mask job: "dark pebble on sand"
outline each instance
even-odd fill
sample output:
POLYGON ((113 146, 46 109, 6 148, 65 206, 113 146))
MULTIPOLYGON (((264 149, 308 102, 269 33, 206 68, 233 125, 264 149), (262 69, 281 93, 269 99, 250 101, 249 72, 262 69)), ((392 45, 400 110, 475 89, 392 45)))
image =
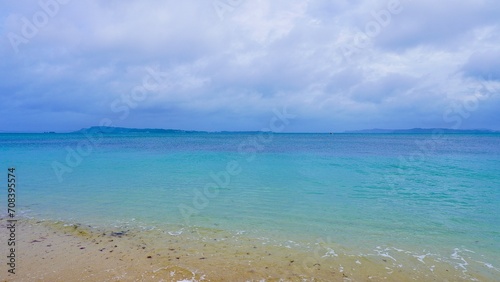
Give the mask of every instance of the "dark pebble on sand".
POLYGON ((148 259, 151 259, 153 257, 151 256, 147 256, 148 259))
POLYGON ((111 236, 121 236, 125 235, 125 231, 121 231, 119 232, 113 232, 112 231, 111 236))

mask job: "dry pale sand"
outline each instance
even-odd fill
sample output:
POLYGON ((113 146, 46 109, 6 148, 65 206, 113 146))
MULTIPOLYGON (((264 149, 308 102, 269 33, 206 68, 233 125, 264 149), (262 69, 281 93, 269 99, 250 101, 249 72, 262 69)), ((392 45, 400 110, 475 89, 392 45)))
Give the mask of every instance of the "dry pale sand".
MULTIPOLYGON (((326 256, 321 248, 308 252, 284 246, 267 244, 261 240, 242 237, 231 237, 222 231, 197 229, 179 234, 171 234, 160 231, 143 231, 101 230, 85 226, 25 219, 18 222, 16 229, 16 275, 7 273, 8 266, 4 262, 8 253, 6 239, 1 245, 2 262, 0 277, 0 281, 186 281, 470 281, 470 277, 463 274, 446 265, 437 266, 433 272, 409 269, 393 269, 384 258, 352 258, 340 255, 326 256)), ((7 238, 6 219, 0 219, 1 238, 7 238)))

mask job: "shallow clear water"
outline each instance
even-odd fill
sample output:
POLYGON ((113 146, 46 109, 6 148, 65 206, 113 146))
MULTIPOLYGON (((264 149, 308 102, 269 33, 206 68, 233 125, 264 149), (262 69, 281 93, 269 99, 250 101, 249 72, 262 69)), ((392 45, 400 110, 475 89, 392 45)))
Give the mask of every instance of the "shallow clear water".
MULTIPOLYGON (((195 226, 221 229, 231 232, 244 232, 250 236, 302 242, 331 241, 348 253, 356 254, 380 252, 396 258, 397 254, 424 255, 455 263, 456 267, 467 268, 473 261, 494 273, 500 273, 500 135, 446 135, 336 134, 174 133, 168 134, 129 134, 94 136, 94 144, 82 134, 0 134, 0 164, 6 175, 8 167, 15 166, 18 180, 18 205, 27 216, 105 226, 112 225, 163 228, 195 226)), ((6 203, 6 193, 1 193, 1 202, 6 203)))

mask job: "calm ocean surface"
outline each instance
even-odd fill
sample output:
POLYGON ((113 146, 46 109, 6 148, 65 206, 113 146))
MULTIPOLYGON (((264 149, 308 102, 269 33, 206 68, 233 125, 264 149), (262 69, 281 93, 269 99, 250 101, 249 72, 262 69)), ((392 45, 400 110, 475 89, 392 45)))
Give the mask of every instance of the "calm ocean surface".
MULTIPOLYGON (((436 136, 429 134, 270 134, 248 133, 190 133, 150 134, 142 133, 95 136, 92 144, 83 134, 0 134, 0 162, 6 178, 7 167, 15 166, 19 185, 17 195, 19 208, 26 217, 84 223, 89 225, 164 229, 179 233, 192 226, 218 229, 259 238, 296 243, 324 240, 335 243, 337 253, 358 254, 376 254, 396 260, 404 256, 416 257, 424 261, 431 259, 449 262, 457 269, 484 271, 500 275, 500 134, 469 135, 455 134, 436 136)), ((0 195, 1 207, 5 207, 6 191, 0 195)))

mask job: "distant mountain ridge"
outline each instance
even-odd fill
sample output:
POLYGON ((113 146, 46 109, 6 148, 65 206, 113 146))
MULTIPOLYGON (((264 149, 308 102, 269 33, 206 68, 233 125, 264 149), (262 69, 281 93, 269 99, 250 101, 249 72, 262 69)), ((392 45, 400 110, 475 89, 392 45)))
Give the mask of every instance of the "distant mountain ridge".
POLYGON ((69 133, 81 133, 96 132, 117 134, 130 133, 154 133, 158 134, 175 133, 257 133, 261 131, 221 131, 215 132, 201 131, 187 130, 169 129, 147 128, 129 128, 119 127, 97 126, 91 126, 93 127, 85 128, 69 133))
POLYGON ((191 131, 172 129, 168 129, 146 128, 130 128, 118 127, 98 126, 94 126, 87 128, 83 128, 79 130, 70 133, 81 133, 92 132, 111 133, 115 134, 116 133, 184 133, 203 132, 201 131, 191 131))
POLYGON ((500 131, 489 130, 487 129, 457 129, 435 128, 414 128, 412 129, 369 129, 349 131, 344 131, 344 133, 359 133, 382 134, 430 134, 434 133, 453 134, 462 134, 466 133, 471 134, 481 134, 496 133, 500 133, 500 131))

